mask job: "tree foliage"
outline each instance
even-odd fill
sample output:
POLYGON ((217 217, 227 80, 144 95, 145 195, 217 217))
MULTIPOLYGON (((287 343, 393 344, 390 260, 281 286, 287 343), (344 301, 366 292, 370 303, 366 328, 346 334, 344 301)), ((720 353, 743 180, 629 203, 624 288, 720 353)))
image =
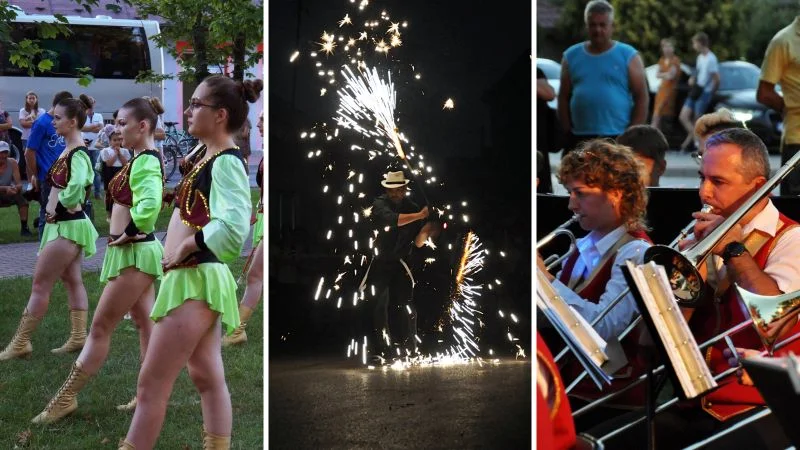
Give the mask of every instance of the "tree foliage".
MULTIPOLYGON (((130 0, 132 5, 144 16, 161 16, 166 22, 161 28, 161 33, 153 37, 158 46, 170 53, 179 63, 184 71, 180 75, 181 80, 199 82, 209 74, 208 65, 224 66, 231 57, 235 65, 234 78, 242 80, 246 70, 256 65, 263 55, 256 47, 262 42, 263 30, 263 18, 261 3, 254 3, 249 0, 208 0, 204 1, 188 0, 130 0), (181 41, 191 44, 192 52, 176 48, 175 43, 181 41)), ((152 80, 165 77, 152 73, 142 75, 141 79, 152 80)))

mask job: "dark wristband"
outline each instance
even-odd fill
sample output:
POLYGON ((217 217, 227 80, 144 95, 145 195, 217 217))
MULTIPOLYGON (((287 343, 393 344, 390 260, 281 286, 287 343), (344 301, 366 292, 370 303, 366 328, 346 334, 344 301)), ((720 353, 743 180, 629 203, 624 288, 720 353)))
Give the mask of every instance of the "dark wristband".
POLYGON ((130 237, 137 236, 140 232, 140 231, 132 219, 131 220, 125 229, 125 234, 130 237))
POLYGON ((198 248, 203 251, 209 251, 209 249, 205 243, 204 240, 203 230, 199 230, 201 231, 196 232, 194 236, 195 242, 198 248))

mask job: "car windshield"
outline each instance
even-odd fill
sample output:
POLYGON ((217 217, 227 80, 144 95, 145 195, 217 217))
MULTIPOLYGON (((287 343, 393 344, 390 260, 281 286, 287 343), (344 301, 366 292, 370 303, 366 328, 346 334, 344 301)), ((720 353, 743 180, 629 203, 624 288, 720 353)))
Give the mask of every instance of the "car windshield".
POLYGON ((536 68, 541 69, 547 79, 560 79, 560 64, 550 61, 539 61, 536 68))
POLYGON ((756 67, 744 66, 720 66, 720 90, 731 90, 756 89, 758 85, 760 73, 756 67))

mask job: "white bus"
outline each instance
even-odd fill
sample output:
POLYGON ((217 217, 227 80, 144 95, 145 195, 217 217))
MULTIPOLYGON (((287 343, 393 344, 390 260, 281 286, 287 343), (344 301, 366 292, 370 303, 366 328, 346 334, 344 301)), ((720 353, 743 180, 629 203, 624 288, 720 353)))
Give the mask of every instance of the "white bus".
POLYGON ((10 63, 8 53, 0 46, 0 108, 8 111, 14 121, 14 127, 19 129, 18 112, 24 105, 26 91, 33 91, 38 94, 40 108, 49 109, 55 93, 65 90, 77 95, 84 92, 96 99, 95 110, 103 115, 105 120, 111 120, 113 112, 131 98, 142 96, 154 96, 163 100, 163 83, 135 83, 135 77, 142 71, 151 70, 159 75, 164 73, 164 60, 162 51, 150 37, 160 32, 158 22, 150 20, 132 20, 114 19, 104 15, 91 18, 67 16, 71 34, 53 39, 42 39, 38 37, 35 22, 56 22, 55 17, 44 15, 28 15, 21 12, 11 24, 11 37, 16 43, 23 39, 39 39, 41 47, 55 52, 52 70, 30 77, 26 70, 20 69, 10 63), (87 88, 77 84, 77 68, 89 67, 94 80, 87 88))

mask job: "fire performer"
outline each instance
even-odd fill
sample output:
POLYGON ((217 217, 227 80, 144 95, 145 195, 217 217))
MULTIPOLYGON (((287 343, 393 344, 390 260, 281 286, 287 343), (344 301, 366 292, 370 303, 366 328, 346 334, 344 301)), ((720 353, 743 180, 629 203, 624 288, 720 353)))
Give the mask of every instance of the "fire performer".
POLYGON ((429 217, 430 212, 428 206, 421 208, 407 197, 409 180, 405 178, 403 171, 392 171, 385 174, 381 183, 386 192, 374 200, 370 216, 375 224, 381 227, 376 245, 378 250, 361 284, 360 290, 365 289, 368 282, 374 286, 377 300, 374 311, 373 331, 376 341, 372 357, 373 362, 381 362, 389 356, 389 352, 394 344, 407 349, 410 343, 416 349, 416 310, 413 303, 413 290, 415 283, 412 271, 406 261, 412 250, 412 243, 418 248, 422 247, 429 237, 437 237, 440 230, 436 222, 421 223, 429 217), (391 303, 392 309, 407 316, 405 332, 400 342, 393 342, 394 337, 389 329, 389 307, 391 303))

